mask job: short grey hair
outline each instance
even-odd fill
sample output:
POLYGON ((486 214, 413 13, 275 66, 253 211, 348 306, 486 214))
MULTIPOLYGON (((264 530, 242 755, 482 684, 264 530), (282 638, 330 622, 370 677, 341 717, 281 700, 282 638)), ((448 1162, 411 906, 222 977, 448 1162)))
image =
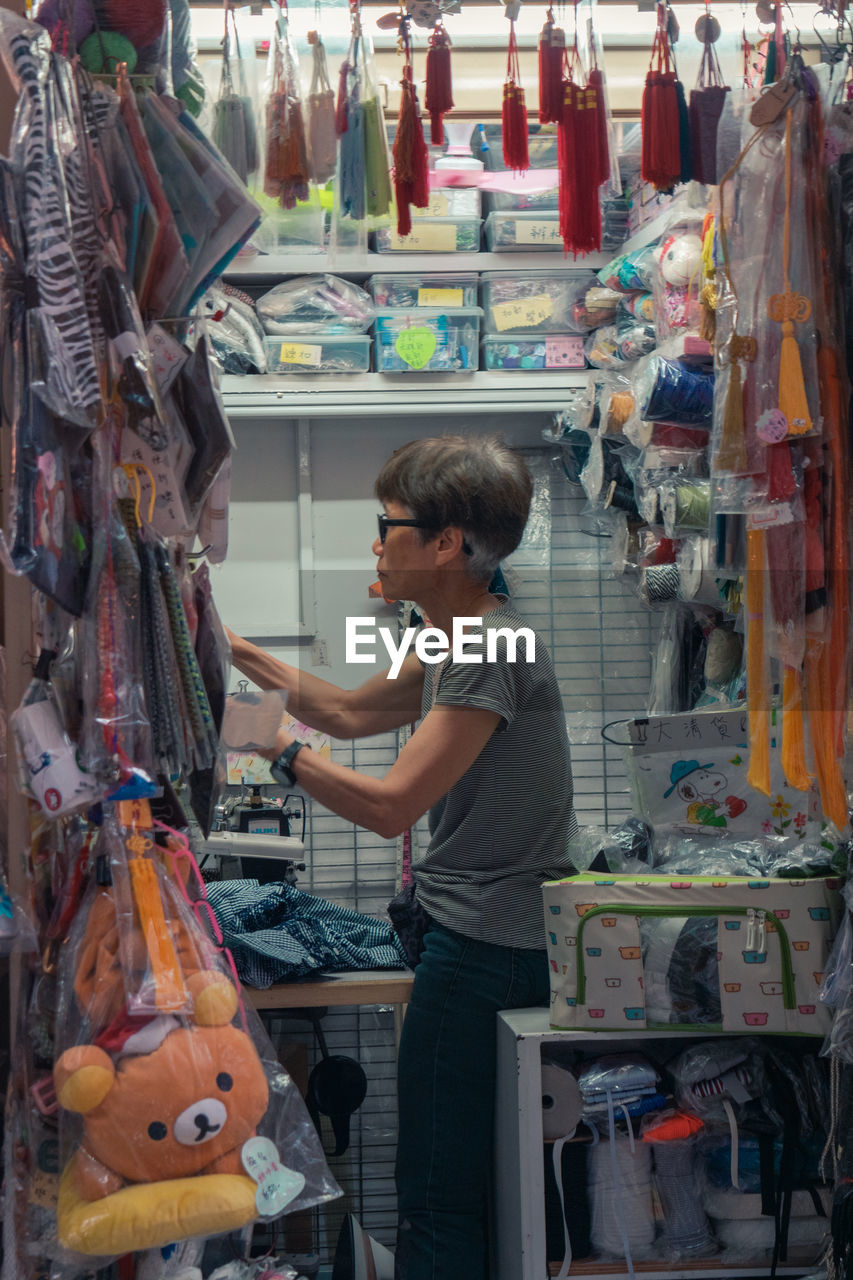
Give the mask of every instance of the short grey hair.
POLYGON ((375 484, 375 495, 383 502, 396 501, 429 527, 422 531, 423 540, 450 526, 461 529, 468 552, 465 565, 472 578, 489 582, 501 561, 519 546, 528 519, 533 490, 532 480, 524 459, 498 435, 473 436, 449 435, 416 439, 395 452, 381 470, 375 484))

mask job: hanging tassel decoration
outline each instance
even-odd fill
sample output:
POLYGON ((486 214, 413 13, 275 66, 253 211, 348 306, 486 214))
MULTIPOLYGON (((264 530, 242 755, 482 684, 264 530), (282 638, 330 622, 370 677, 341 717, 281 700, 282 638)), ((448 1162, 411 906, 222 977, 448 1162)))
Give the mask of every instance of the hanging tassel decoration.
POLYGON ((701 308, 699 330, 699 337, 711 344, 714 344, 716 329, 716 314, 717 296, 715 282, 714 245, 714 234, 715 220, 713 214, 706 214, 703 224, 702 235, 702 262, 703 284, 699 298, 701 308))
POLYGON ((539 62, 539 123, 559 123, 562 115, 563 97, 563 62, 565 50, 565 32, 555 25, 553 10, 549 8, 546 17, 546 21, 540 34, 538 50, 539 62))
POLYGON ((394 184, 397 207, 398 235, 403 236, 410 234, 412 226, 410 206, 426 208, 429 201, 428 155, 414 82, 408 24, 408 18, 404 16, 400 21, 400 41, 405 59, 401 84, 401 101, 396 133, 393 146, 394 184))
POLYGON ((335 95, 329 79, 325 47, 319 31, 308 31, 308 42, 312 50, 312 76, 308 99, 308 125, 311 174, 314 182, 323 186, 335 173, 337 150, 336 112, 335 95))
POLYGON ((596 166, 597 186, 609 181, 611 175, 607 103, 602 72, 595 62, 588 77, 587 91, 594 93, 595 127, 596 140, 595 145, 597 162, 596 166))
POLYGON ((747 690, 749 737, 749 761, 747 779, 750 786, 766 795, 770 795, 770 752, 769 701, 766 674, 766 656, 764 638, 764 584, 765 572, 764 535, 760 530, 750 529, 747 534, 747 569, 745 589, 745 601, 747 617, 747 690))
POLYGON ((236 19, 231 9, 226 9, 225 28, 222 46, 222 64, 219 95, 214 107, 213 141, 244 184, 258 167, 259 162, 257 136, 251 102, 247 94, 238 94, 234 87, 231 68, 231 38, 228 26, 229 16, 235 27, 234 36, 237 54, 239 59, 239 44, 237 44, 236 19))
POLYGON ((785 138, 785 206, 783 244, 783 263, 785 283, 785 293, 771 295, 767 305, 767 313, 771 320, 782 325, 782 335, 779 372, 779 409, 786 416, 788 436, 808 434, 813 426, 808 404, 799 346, 795 334, 794 323, 806 321, 811 315, 811 302, 802 294, 793 292, 790 280, 791 135, 792 115, 790 108, 786 115, 785 138))
POLYGON ((729 341, 729 352, 730 370, 720 440, 714 460, 714 469, 740 475, 747 471, 748 463, 745 440, 743 405, 743 390, 740 361, 753 362, 758 354, 755 338, 742 336, 734 332, 729 341))
POLYGON ((425 107, 430 117, 431 132, 430 140, 433 146, 443 146, 444 134, 442 116, 453 108, 451 69, 451 41, 439 17, 430 39, 426 59, 426 80, 425 107))
POLYGON ((646 77, 642 103, 642 139, 641 178, 661 191, 670 191, 679 180, 682 167, 680 139, 679 105, 676 74, 672 66, 668 29, 668 14, 666 4, 657 4, 657 23, 649 70, 646 77))
POLYGON ((507 63, 507 72, 503 90, 502 113, 502 145, 504 162, 507 168, 517 173, 526 172, 529 167, 528 136, 528 124, 524 90, 521 86, 518 48, 515 30, 515 21, 511 19, 507 63))

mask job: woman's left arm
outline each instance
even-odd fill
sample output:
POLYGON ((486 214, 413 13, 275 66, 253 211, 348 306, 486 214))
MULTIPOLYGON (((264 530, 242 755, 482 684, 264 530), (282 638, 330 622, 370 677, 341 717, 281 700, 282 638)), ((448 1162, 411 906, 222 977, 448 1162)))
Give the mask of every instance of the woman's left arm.
MULTIPOLYGON (((373 831, 385 838, 393 838, 411 826, 461 778, 477 758, 501 722, 501 716, 495 711, 473 707, 439 705, 432 708, 404 747, 393 766, 383 778, 376 778, 335 763, 309 750, 299 751, 290 767, 301 789, 342 818, 373 831)), ((274 760, 293 740, 292 736, 281 730, 274 749, 262 753, 274 760)))

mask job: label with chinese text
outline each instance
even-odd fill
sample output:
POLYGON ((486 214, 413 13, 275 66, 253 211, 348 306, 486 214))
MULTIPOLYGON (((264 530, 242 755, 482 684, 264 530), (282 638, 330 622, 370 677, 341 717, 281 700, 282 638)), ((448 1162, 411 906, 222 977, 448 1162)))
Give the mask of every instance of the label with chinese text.
POLYGON ((550 295, 542 294, 495 304, 492 309, 496 328, 500 333, 518 328, 530 328, 542 323, 553 315, 554 300, 550 295))

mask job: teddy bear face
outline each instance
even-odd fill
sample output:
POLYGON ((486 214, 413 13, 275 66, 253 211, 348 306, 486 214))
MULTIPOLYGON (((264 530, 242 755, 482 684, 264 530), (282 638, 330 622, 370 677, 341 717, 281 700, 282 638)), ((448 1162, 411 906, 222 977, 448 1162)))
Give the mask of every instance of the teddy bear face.
POLYGON ((249 1037, 233 1025, 210 1027, 181 1027, 171 1031, 153 1052, 119 1059, 114 1082, 102 1103, 85 1115, 83 1144, 92 1156, 130 1182, 147 1182, 196 1175, 249 1139, 267 1109, 268 1091, 264 1070, 249 1037))

